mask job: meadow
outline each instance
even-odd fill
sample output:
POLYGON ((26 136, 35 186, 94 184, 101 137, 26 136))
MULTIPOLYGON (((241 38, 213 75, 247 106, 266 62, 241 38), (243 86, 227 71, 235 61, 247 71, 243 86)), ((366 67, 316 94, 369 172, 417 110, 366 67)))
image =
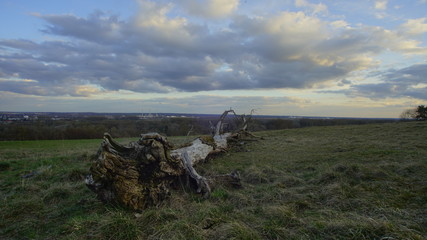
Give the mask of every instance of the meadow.
MULTIPOLYGON (((258 132, 263 139, 239 144, 225 153, 215 156, 196 168, 203 175, 227 173, 237 169, 240 173, 243 187, 238 189, 221 187, 214 189, 210 198, 205 199, 183 186, 179 187, 172 192, 170 199, 138 213, 99 202, 83 181, 102 139, 84 140, 0 141, 0 239, 376 239, 380 240, 409 239, 427 239, 427 122, 414 121, 377 124, 314 127, 258 132)), ((192 137, 172 137, 168 139, 178 145, 192 139, 192 137)), ((137 139, 121 139, 122 144, 137 139)))

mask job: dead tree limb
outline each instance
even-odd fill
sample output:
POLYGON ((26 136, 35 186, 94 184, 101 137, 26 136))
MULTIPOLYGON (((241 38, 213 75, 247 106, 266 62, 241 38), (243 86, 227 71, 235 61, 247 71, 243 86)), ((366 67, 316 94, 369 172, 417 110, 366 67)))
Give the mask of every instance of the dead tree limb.
POLYGON ((194 125, 191 125, 191 127, 189 131, 187 132, 186 136, 189 136, 193 130, 194 125))
POLYGON ((87 186, 103 201, 123 205, 135 210, 142 210, 148 206, 157 204, 170 195, 170 187, 180 177, 186 175, 196 183, 196 191, 206 197, 210 195, 212 185, 216 183, 227 184, 233 186, 240 186, 240 178, 237 172, 216 176, 204 177, 197 173, 194 166, 206 160, 209 155, 227 150, 230 139, 238 138, 242 133, 247 132, 247 123, 244 122, 243 127, 237 131, 223 133, 223 125, 228 113, 237 114, 231 109, 224 112, 220 117, 215 127, 213 136, 206 136, 198 137, 185 147, 173 149, 165 137, 157 133, 142 134, 138 141, 123 145, 114 141, 108 133, 104 134, 104 139, 98 152, 98 158, 93 163, 90 169, 90 173, 85 180, 87 186))

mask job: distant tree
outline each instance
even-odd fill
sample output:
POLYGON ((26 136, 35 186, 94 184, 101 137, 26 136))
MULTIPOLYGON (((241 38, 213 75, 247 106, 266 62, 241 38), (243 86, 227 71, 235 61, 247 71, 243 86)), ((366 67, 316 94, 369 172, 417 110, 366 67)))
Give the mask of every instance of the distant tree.
POLYGON ((400 116, 401 119, 403 120, 407 120, 414 119, 416 116, 416 110, 415 108, 413 109, 408 109, 402 112, 400 116))
POLYGON ((419 105, 418 107, 411 109, 406 110, 401 113, 400 118, 403 120, 415 119, 418 120, 427 120, 427 106, 423 105, 419 105))
POLYGON ((427 107, 425 105, 421 105, 417 107, 416 112, 415 118, 418 120, 427 120, 427 107))

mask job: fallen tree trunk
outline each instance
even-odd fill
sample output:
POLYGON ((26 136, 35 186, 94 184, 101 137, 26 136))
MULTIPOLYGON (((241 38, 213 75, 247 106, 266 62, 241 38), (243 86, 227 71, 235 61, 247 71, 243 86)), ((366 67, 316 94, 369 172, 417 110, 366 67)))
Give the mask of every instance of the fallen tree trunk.
POLYGON ((134 210, 142 210, 148 206, 157 204, 169 196, 171 184, 178 182, 179 177, 186 176, 194 181, 197 191, 206 197, 210 195, 212 185, 216 183, 227 184, 234 186, 240 186, 240 177, 236 171, 229 174, 207 177, 202 177, 193 167, 206 159, 208 155, 227 150, 229 139, 235 139, 241 136, 247 136, 247 122, 243 121, 242 128, 235 132, 222 133, 222 127, 226 117, 230 112, 237 116, 233 110, 228 110, 222 114, 215 128, 212 136, 199 137, 186 146, 174 150, 165 137, 157 133, 142 134, 140 139, 136 142, 132 142, 125 146, 115 142, 108 133, 104 134, 104 139, 98 152, 98 156, 90 168, 90 173, 85 180, 86 184, 102 201, 126 206, 134 210))

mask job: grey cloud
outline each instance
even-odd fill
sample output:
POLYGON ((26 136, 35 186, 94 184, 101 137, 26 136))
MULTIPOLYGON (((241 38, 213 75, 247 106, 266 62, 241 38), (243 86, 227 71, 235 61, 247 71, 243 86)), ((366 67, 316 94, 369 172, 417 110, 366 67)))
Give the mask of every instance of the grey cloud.
POLYGON ((39 84, 44 86, 49 85, 56 85, 67 80, 68 76, 71 76, 71 74, 67 74, 67 70, 62 68, 61 66, 53 65, 47 65, 31 56, 23 55, 17 55, 13 56, 4 57, 0 58, 0 71, 6 76, 17 77, 23 79, 38 80, 42 80, 47 79, 51 81, 39 81, 39 84))
POLYGON ((252 18, 242 15, 233 17, 228 29, 215 30, 207 24, 203 25, 189 20, 184 21, 178 17, 172 18, 166 14, 165 8, 155 3, 141 5, 141 9, 137 15, 126 20, 97 11, 86 18, 69 15, 42 15, 38 17, 46 21, 47 25, 42 31, 61 39, 56 41, 35 42, 27 40, 0 40, 0 75, 4 79, 28 79, 36 81, 29 84, 18 84, 14 87, 9 83, 3 83, 1 90, 40 95, 78 95, 78 86, 93 84, 106 91, 127 90, 138 92, 160 92, 241 89, 285 88, 311 88, 320 82, 335 81, 345 78, 349 73, 364 67, 365 63, 357 57, 379 53, 388 47, 383 42, 374 42, 384 36, 384 32, 372 28, 367 35, 366 29, 354 29, 346 31, 328 32, 327 24, 312 16, 284 12, 277 16, 261 18, 252 18), (301 18, 318 25, 298 28, 292 28, 292 23, 305 25, 301 18), (274 33, 267 31, 267 27, 276 24, 282 26, 274 33), (36 91, 37 87, 44 90, 36 91))
POLYGON ((1 49, 10 48, 20 49, 25 50, 33 50, 39 47, 38 46, 38 45, 31 41, 29 40, 25 40, 22 39, 18 40, 0 40, 0 44, 1 49))
POLYGON ((351 84, 351 81, 350 81, 346 79, 343 79, 339 81, 338 86, 343 86, 351 84))
POLYGON ((350 96, 361 96, 373 99, 383 99, 389 97, 395 98, 406 97, 410 97, 420 99, 427 100, 427 87, 421 85, 417 86, 419 84, 427 84, 427 64, 418 64, 397 70, 393 69, 381 74, 383 82, 374 84, 364 84, 354 85, 348 90, 344 90, 343 92, 350 96))
POLYGON ((320 41, 317 47, 321 49, 325 54, 330 54, 353 55, 363 53, 373 54, 377 54, 387 49, 395 49, 397 45, 405 40, 402 36, 397 35, 393 35, 391 32, 379 27, 363 26, 364 27, 356 28, 342 29, 339 35, 334 36, 326 41, 320 41))
POLYGON ((427 87, 421 88, 414 88, 407 85, 402 85, 390 83, 380 83, 378 84, 366 84, 353 86, 349 91, 345 91, 348 95, 353 96, 361 96, 370 98, 375 100, 389 98, 394 98, 409 97, 427 100, 427 87))
POLYGON ((288 87, 299 88, 311 88, 314 84, 337 78, 344 76, 348 73, 347 69, 336 66, 322 66, 314 64, 309 61, 294 61, 296 62, 285 63, 287 64, 273 63, 270 64, 261 72, 260 77, 262 86, 265 86, 273 88, 279 87, 282 88, 288 87))
POLYGON ((99 43, 108 43, 117 41, 123 38, 119 27, 125 23, 120 21, 119 20, 118 16, 107 16, 102 12, 96 11, 87 18, 82 18, 71 15, 43 15, 39 17, 43 19, 49 24, 42 31, 49 34, 67 36, 99 43))
POLYGON ((27 82, 25 81, 8 81, 0 80, 0 89, 5 89, 8 91, 17 93, 22 94, 32 95, 45 96, 63 96, 67 95, 76 97, 79 96, 86 96, 90 95, 86 92, 79 93, 79 85, 71 85, 71 84, 64 86, 57 85, 55 86, 43 86, 34 81, 27 82))
POLYGON ((383 78, 386 81, 403 84, 410 84, 427 83, 427 64, 417 64, 402 69, 396 70, 392 70, 384 75, 383 78))

